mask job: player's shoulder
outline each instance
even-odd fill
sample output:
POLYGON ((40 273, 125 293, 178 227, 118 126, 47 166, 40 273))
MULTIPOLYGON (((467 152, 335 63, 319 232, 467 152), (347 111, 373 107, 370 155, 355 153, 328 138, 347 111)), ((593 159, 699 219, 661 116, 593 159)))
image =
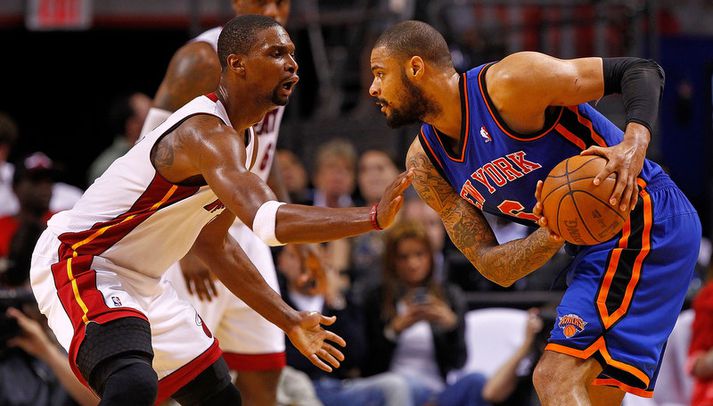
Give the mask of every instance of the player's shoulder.
POLYGON ((217 54, 209 43, 198 41, 200 42, 190 42, 180 47, 174 54, 173 59, 173 63, 179 63, 194 67, 208 66, 212 67, 220 64, 219 59, 217 54))

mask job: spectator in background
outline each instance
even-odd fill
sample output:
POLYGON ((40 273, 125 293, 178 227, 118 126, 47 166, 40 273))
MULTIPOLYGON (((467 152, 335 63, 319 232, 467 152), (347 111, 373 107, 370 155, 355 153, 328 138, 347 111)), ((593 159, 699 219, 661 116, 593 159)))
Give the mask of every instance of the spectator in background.
MULTIPOLYGON (((321 145, 316 153, 313 177, 314 192, 312 205, 320 207, 342 208, 355 206, 352 197, 355 186, 355 173, 357 158, 357 153, 352 143, 345 139, 338 138, 321 145)), ((325 260, 339 273, 349 268, 350 246, 349 239, 341 239, 327 243, 327 253, 325 260)))
MULTIPOLYGON (((13 191, 12 184, 13 176, 15 169, 14 165, 7 161, 14 145, 18 139, 18 128, 15 122, 11 117, 4 113, 0 112, 0 216, 15 215, 19 209, 19 203, 13 191)), ((70 209, 82 195, 82 191, 77 187, 60 182, 55 182, 52 191, 52 198, 50 201, 50 211, 55 212, 70 209)))
MULTIPOLYGON (((2 333, 3 341, 0 351, 0 404, 9 406, 20 405, 46 406, 73 405, 89 406, 99 404, 99 398, 79 381, 71 370, 65 353, 61 351, 58 345, 50 339, 43 325, 16 308, 0 306, 5 314, 2 333), (9 333, 8 328, 13 323, 17 329, 9 333)), ((28 297, 32 297, 31 292, 27 292, 28 297)), ((24 308, 32 307, 28 303, 24 308)), ((43 317, 35 311, 38 317, 43 317)))
POLYGON ((345 359, 340 367, 331 373, 326 373, 308 362, 291 343, 287 343, 286 353, 288 365, 307 374, 312 380, 318 397, 325 406, 357 405, 364 406, 408 406, 412 404, 408 385, 404 379, 394 374, 386 373, 376 375, 369 378, 361 378, 359 362, 373 355, 365 352, 362 320, 360 311, 346 293, 349 287, 348 279, 341 276, 333 269, 326 269, 327 279, 324 283, 323 293, 319 293, 315 281, 304 282, 301 276, 305 274, 304 268, 309 265, 303 259, 300 248, 296 245, 291 244, 283 247, 278 256, 277 263, 279 271, 284 275, 286 282, 283 298, 290 306, 301 311, 318 311, 328 317, 337 316, 336 322, 330 326, 332 330, 350 343, 344 350, 345 359))
POLYGON ((291 202, 297 204, 304 204, 312 201, 312 196, 308 186, 308 178, 306 170, 302 162, 298 156, 290 150, 284 149, 277 149, 276 156, 283 183, 289 195, 291 202))
POLYGON ((548 316, 546 321, 541 317, 539 309, 534 308, 529 310, 528 317, 525 327, 525 338, 522 344, 508 360, 488 379, 483 389, 482 396, 488 402, 498 405, 527 405, 538 404, 532 381, 534 368, 542 354, 546 345, 549 331, 542 328, 545 324, 550 325, 554 324, 554 315, 548 316))
POLYGON ((352 194, 355 186, 355 172, 357 157, 356 151, 352 143, 344 139, 334 139, 320 146, 316 154, 313 181, 315 187, 313 205, 321 207, 343 208, 353 206, 352 194))
MULTIPOLYGON (((358 164, 357 180, 361 196, 364 200, 366 206, 372 206, 380 200, 385 186, 391 184, 400 172, 391 156, 383 150, 371 149, 361 154, 358 164)), ((351 239, 350 256, 350 264, 349 269, 356 289, 360 289, 367 283, 380 282, 384 245, 381 233, 375 232, 370 232, 351 239)))
POLYGON ((423 224, 428 235, 433 253, 434 271, 434 277, 437 282, 442 283, 447 280, 448 268, 444 253, 446 242, 446 232, 440 217, 437 212, 416 196, 412 198, 407 199, 403 209, 404 220, 417 221, 423 224))
POLYGON ((109 167, 113 161, 122 156, 136 143, 141 132, 142 127, 152 103, 150 98, 146 94, 139 92, 135 92, 130 94, 120 96, 114 100, 109 113, 110 129, 114 137, 114 142, 96 158, 91 165, 88 171, 88 184, 92 184, 109 167))
POLYGON ((11 215, 16 213, 18 209, 18 204, 12 188, 12 183, 14 168, 8 161, 12 148, 17 141, 18 137, 18 129, 16 124, 12 118, 3 112, 0 112, 0 216, 11 215))
POLYGON ((51 215, 49 208, 54 182, 55 173, 52 162, 45 154, 37 152, 20 161, 14 171, 12 189, 19 204, 19 210, 16 214, 0 217, 0 285, 17 287, 28 283, 31 255, 37 240, 46 227, 47 221, 51 215))
POLYGON ((695 378, 694 387, 691 399, 691 406, 713 406, 713 278, 713 267, 709 267, 706 285, 700 290, 693 303, 693 308, 695 312, 695 316, 692 327, 692 332, 688 363, 690 374, 695 378))
POLYGON ((368 357, 364 368, 365 376, 388 371, 394 372, 406 378, 411 386, 415 405, 422 405, 432 402, 439 406, 484 405, 481 393, 486 378, 476 373, 466 375, 452 385, 445 383, 448 372, 463 366, 467 357, 465 339, 465 302, 459 289, 452 285, 441 286, 433 278, 433 259, 431 242, 423 226, 416 222, 405 222, 394 225, 386 232, 385 265, 382 285, 368 292, 364 302, 364 309, 368 357))

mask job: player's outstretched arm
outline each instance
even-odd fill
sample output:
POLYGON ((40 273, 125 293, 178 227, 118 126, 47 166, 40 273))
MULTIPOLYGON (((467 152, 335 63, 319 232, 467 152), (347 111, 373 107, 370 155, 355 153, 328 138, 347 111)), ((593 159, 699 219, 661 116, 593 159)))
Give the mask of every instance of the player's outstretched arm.
MULTIPOLYGON (((389 227, 403 203, 403 193, 410 184, 412 175, 409 171, 403 173, 387 188, 376 208, 363 207, 349 208, 327 208, 290 204, 279 205, 273 192, 258 176, 248 171, 242 163, 245 162, 245 147, 241 137, 232 128, 219 124, 217 118, 205 115, 190 118, 192 127, 182 125, 176 137, 182 145, 177 148, 187 156, 188 165, 195 165, 194 169, 185 171, 186 175, 200 173, 223 203, 244 223, 270 244, 323 242, 357 235, 378 228, 389 227), (272 206, 265 214, 268 201, 272 206), (265 232, 272 233, 271 237, 265 237, 265 232)), ((170 147, 167 142, 161 142, 159 147, 170 147)), ((176 182, 188 176, 175 176, 176 182)))
POLYGON ((427 157, 418 139, 412 143, 407 156, 407 167, 414 172, 413 184, 420 197, 439 214, 452 241, 484 277, 502 286, 510 286, 516 281, 544 265, 562 246, 562 242, 552 238, 547 228, 542 228, 525 238, 499 245, 492 230, 481 212, 459 196, 441 176, 427 157))
POLYGON ((345 341, 337 335, 323 329, 321 325, 330 325, 337 319, 334 317, 328 318, 316 312, 297 312, 284 302, 280 296, 266 282, 236 241, 227 233, 235 218, 227 209, 212 222, 205 226, 191 250, 204 262, 229 290, 261 315, 284 331, 297 349, 316 366, 328 372, 339 366, 345 356, 327 340, 345 347, 345 341))

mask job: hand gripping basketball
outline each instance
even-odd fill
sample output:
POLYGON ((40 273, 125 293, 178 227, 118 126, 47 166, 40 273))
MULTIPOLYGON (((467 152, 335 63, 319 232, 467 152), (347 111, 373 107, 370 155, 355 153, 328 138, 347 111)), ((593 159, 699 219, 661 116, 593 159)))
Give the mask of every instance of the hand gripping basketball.
POLYGON ((603 157, 578 155, 564 160, 552 169, 542 185, 538 187, 540 196, 538 200, 541 204, 539 208, 546 219, 549 228, 570 243, 578 245, 595 245, 609 240, 618 234, 628 219, 629 211, 622 212, 608 202, 617 184, 615 174, 611 174, 598 185, 593 184, 592 180, 601 173, 607 162, 603 157))

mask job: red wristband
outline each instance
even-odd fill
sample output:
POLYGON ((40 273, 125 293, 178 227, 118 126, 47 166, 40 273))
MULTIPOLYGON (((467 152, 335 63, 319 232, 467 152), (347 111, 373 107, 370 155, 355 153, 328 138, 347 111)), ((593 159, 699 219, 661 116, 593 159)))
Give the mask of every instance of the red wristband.
POLYGON ((378 224, 378 217, 377 219, 378 210, 377 212, 378 203, 372 206, 370 212, 370 218, 371 224, 374 229, 380 231, 384 229, 378 224))

